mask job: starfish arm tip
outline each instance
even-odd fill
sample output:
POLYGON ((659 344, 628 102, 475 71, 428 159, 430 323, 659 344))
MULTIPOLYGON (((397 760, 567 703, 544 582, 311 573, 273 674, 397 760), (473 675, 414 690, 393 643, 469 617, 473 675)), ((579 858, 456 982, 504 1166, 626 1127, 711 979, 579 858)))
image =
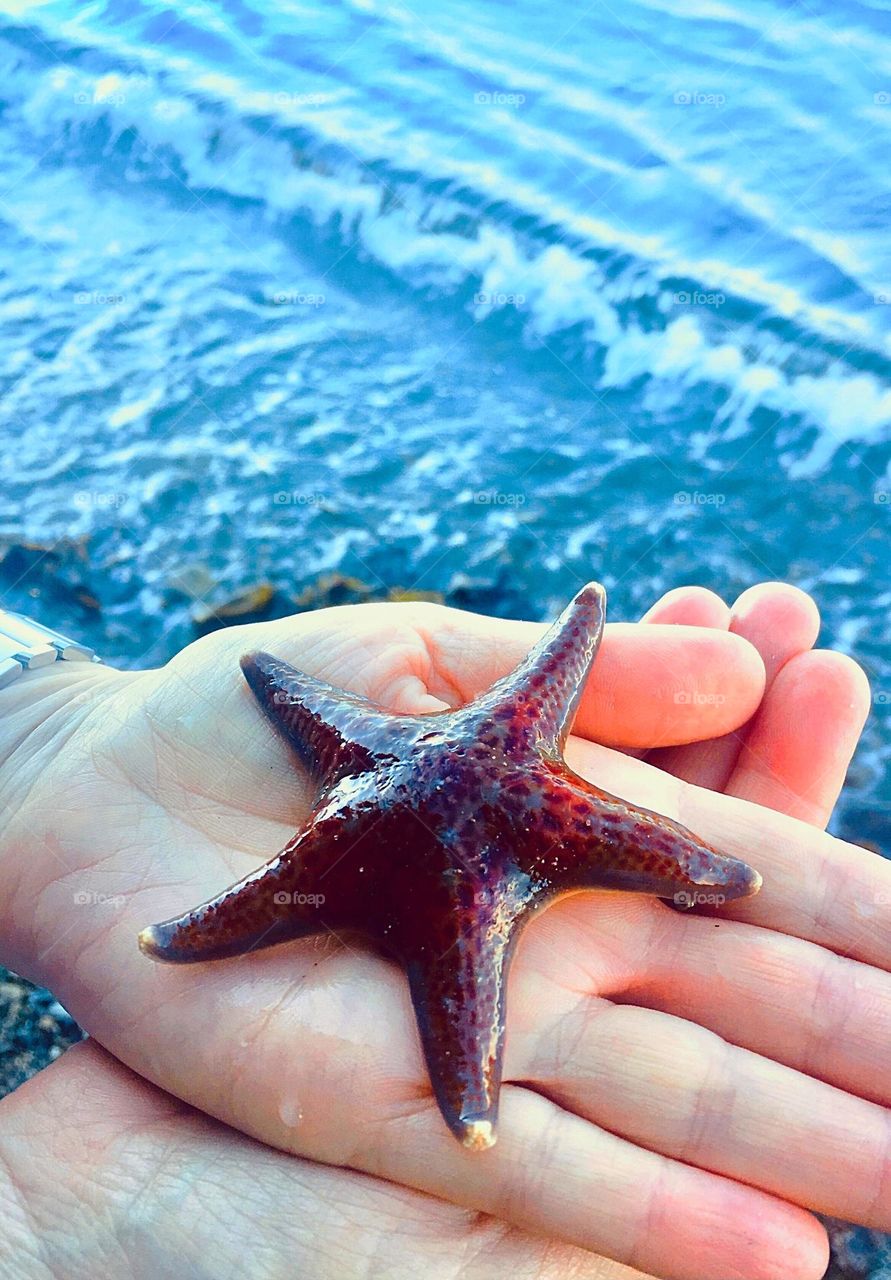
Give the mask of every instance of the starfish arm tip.
POLYGON ((461 1141, 463 1146, 469 1150, 478 1151, 489 1149, 495 1145, 497 1136, 494 1124, 488 1120, 477 1119, 461 1121, 461 1141))
POLYGON ((157 926, 151 925, 141 930, 138 936, 138 945, 141 952, 153 958, 161 958, 162 952, 162 944, 158 933, 157 926))
POLYGON ((202 957, 179 954, 173 943, 177 930, 175 922, 148 925, 140 931, 137 940, 140 952, 154 961, 173 965, 193 958, 198 959, 202 957))
POLYGON ((721 859, 728 865, 728 873, 723 886, 726 896, 729 900, 749 898, 757 894, 763 886, 763 877, 758 871, 747 863, 735 858, 721 859))
POLYGON ((592 598, 604 603, 607 595, 605 587, 599 582, 595 580, 591 580, 581 589, 580 596, 592 598))
POLYGON ((246 677, 250 679, 251 674, 261 675, 268 665, 275 661, 269 654, 262 650, 252 650, 242 654, 239 660, 239 666, 246 677))

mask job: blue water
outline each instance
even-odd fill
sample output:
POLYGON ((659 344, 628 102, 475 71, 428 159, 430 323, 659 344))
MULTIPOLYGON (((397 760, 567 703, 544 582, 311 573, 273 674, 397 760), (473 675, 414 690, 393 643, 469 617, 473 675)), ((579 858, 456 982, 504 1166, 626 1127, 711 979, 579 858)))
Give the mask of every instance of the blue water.
POLYGON ((546 617, 589 574, 608 584, 614 617, 635 618, 664 588, 696 580, 731 596, 756 579, 787 578, 816 593, 825 618, 823 642, 853 652, 871 672, 877 705, 836 824, 847 836, 884 843, 891 832, 889 639, 891 507, 891 193, 891 26, 887 4, 708 0, 565 7, 524 0, 427 0, 415 10, 381 0, 196 0, 173 7, 135 0, 0 4, 0 345, 1 532, 9 541, 71 539, 80 549, 54 578, 40 552, 0 564, 4 602, 54 616, 117 662, 161 662, 192 635, 187 601, 172 588, 195 565, 226 594, 269 578, 287 598, 331 570, 374 584, 436 590, 474 607, 546 617))

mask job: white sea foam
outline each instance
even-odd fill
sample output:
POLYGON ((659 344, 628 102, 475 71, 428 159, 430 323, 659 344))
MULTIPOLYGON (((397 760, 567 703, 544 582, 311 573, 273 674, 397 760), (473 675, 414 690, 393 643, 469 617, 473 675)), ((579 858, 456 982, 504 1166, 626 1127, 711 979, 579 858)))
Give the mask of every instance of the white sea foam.
MULTIPOLYGON (((866 315, 808 299, 800 290, 745 267, 713 258, 685 258, 656 234, 637 235, 619 220, 593 216, 527 183, 510 181, 495 163, 438 159, 422 132, 401 133, 398 148, 401 165, 414 164, 424 178, 406 184, 368 171, 363 150, 373 145, 377 159, 397 149, 383 120, 357 131, 354 112, 333 91, 308 104, 253 90, 233 76, 201 71, 184 58, 138 50, 151 72, 90 74, 70 66, 53 67, 38 78, 23 75, 15 115, 21 128, 38 138, 58 138, 60 123, 87 146, 100 125, 109 130, 105 153, 131 133, 147 168, 161 178, 178 171, 188 190, 209 189, 259 202, 272 218, 308 217, 318 225, 338 227, 347 241, 358 240, 365 254, 410 285, 472 293, 468 308, 480 321, 495 310, 518 316, 529 341, 554 347, 571 330, 596 360, 584 377, 594 391, 626 387, 641 378, 663 408, 677 402, 698 382, 722 387, 727 393, 720 420, 728 438, 740 433, 758 409, 818 427, 818 439, 806 457, 789 464, 800 474, 821 467, 841 444, 873 438, 891 426, 891 395, 878 374, 857 369, 830 348, 833 342, 872 351, 879 360, 891 353, 888 336, 866 315), (530 226, 526 232, 486 212, 495 194, 504 193, 530 226), (765 327, 765 321, 785 321, 799 330, 795 363, 787 346, 765 327), (431 194, 433 180, 445 176, 460 184, 461 195, 431 194), (535 234, 534 220, 561 231, 557 244, 535 234), (274 124, 261 133, 249 112, 271 115, 274 124), (341 145, 341 157, 331 160, 325 150, 333 140, 341 145), (288 131, 299 125, 309 141, 299 145, 288 131), (677 290, 677 279, 702 282, 695 289, 677 290)), ((865 269, 855 242, 793 225, 791 232, 814 252, 854 276, 865 269)), ((656 138, 622 106, 599 98, 590 105, 681 168, 688 162, 664 139, 656 138)), ((768 224, 780 222, 780 211, 735 182, 728 191, 737 208, 768 224)), ((699 165, 690 173, 701 189, 728 190, 728 176, 715 166, 699 165)), ((543 147, 541 131, 524 124, 513 131, 512 145, 543 147)), ((494 77, 500 69, 482 57, 479 69, 494 77)))

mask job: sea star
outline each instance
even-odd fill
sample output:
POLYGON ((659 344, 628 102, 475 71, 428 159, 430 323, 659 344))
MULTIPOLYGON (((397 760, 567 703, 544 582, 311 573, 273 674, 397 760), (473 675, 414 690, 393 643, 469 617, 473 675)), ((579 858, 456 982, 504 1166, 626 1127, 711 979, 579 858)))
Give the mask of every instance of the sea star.
POLYGON ((310 819, 274 859, 202 906, 141 932, 139 946, 154 959, 193 963, 226 957, 326 930, 360 932, 398 958, 406 971, 432 1086, 445 1121, 467 1148, 482 1149, 494 1144, 505 1030, 505 991, 509 962, 519 933, 532 914, 556 898, 584 889, 631 890, 692 905, 704 891, 720 901, 756 893, 762 878, 742 861, 725 857, 678 823, 605 793, 572 771, 562 757, 565 742, 604 629, 605 592, 597 582, 584 587, 517 669, 462 709, 424 715, 392 715, 363 697, 332 687, 263 652, 243 656, 242 672, 266 715, 289 743, 319 789, 310 819))

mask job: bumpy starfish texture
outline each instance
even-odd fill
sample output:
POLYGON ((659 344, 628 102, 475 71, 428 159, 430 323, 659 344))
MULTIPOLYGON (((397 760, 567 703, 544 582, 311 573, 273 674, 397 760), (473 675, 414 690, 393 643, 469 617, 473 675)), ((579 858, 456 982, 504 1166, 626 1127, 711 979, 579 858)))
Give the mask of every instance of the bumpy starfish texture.
POLYGON ((510 959, 521 928, 538 909, 568 893, 592 889, 627 890, 693 904, 704 891, 730 900, 756 892, 762 880, 746 863, 722 855, 681 825, 602 791, 569 769, 562 751, 603 633, 605 592, 596 582, 584 588, 516 670, 461 710, 422 715, 392 715, 362 697, 332 687, 261 651, 242 657, 241 668, 262 709, 318 785, 318 799, 307 823, 273 860, 200 907, 142 931, 139 946, 152 957, 169 962, 206 962, 327 930, 363 933, 401 961, 407 976, 433 1090, 445 1121, 467 1148, 482 1149, 494 1144, 505 1032, 505 989, 510 959))

